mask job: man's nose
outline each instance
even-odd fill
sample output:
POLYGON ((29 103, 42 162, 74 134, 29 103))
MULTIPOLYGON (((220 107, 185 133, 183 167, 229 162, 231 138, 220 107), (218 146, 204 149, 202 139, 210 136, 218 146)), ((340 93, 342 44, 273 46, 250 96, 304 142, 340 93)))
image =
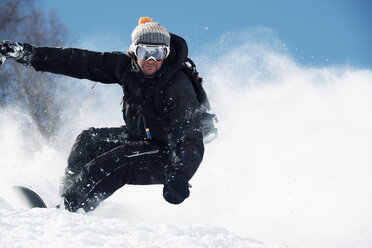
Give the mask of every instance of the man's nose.
POLYGON ((153 64, 151 63, 156 63, 155 59, 153 58, 149 58, 147 61, 147 62, 153 64))

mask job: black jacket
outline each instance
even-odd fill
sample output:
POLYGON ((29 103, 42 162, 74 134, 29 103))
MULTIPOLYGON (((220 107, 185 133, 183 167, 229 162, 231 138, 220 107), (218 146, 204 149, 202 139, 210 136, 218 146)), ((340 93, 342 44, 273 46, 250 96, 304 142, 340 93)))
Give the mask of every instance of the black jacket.
POLYGON ((181 69, 188 53, 187 43, 181 38, 171 33, 171 54, 164 62, 162 68, 151 78, 145 76, 138 67, 134 59, 125 54, 119 53, 103 53, 71 48, 38 47, 32 65, 37 71, 43 71, 61 74, 81 79, 86 79, 107 84, 117 83, 122 86, 124 94, 124 103, 123 114, 126 126, 132 135, 139 140, 148 138, 144 128, 150 130, 152 140, 167 143, 177 156, 176 164, 188 179, 192 177, 202 160, 204 152, 203 137, 200 129, 201 119, 198 113, 199 104, 195 92, 189 79, 181 69))

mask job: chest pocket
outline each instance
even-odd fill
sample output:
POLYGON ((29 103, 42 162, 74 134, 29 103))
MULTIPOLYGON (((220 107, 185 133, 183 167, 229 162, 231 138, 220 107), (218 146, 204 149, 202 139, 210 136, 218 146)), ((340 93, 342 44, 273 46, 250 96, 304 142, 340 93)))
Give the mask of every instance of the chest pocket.
POLYGON ((145 127, 144 123, 143 108, 145 101, 142 92, 141 88, 137 87, 132 94, 128 89, 124 89, 123 106, 123 117, 127 127, 131 134, 135 136, 140 139, 146 138, 145 127))
POLYGON ((123 109, 123 114, 124 120, 128 129, 132 135, 139 139, 155 140, 162 141, 166 140, 167 131, 169 127, 169 122, 163 113, 163 111, 156 107, 161 96, 156 91, 156 87, 154 87, 155 82, 146 81, 138 82, 139 80, 135 82, 131 81, 136 85, 128 85, 128 88, 124 88, 123 109))

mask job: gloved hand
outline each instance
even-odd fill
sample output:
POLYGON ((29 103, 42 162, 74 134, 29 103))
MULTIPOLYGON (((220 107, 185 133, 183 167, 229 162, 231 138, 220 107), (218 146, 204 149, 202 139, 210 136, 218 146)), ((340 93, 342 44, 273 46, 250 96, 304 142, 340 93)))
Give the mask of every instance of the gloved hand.
POLYGON ((189 195, 190 194, 188 181, 187 181, 186 177, 181 174, 182 173, 175 171, 177 172, 172 172, 167 175, 166 178, 163 189, 163 196, 166 201, 173 204, 179 204, 183 202, 189 195))
POLYGON ((22 43, 5 40, 5 41, 1 42, 0 45, 0 65, 5 62, 5 58, 15 59, 15 61, 24 65, 31 65, 31 62, 34 57, 36 52, 36 48, 35 47, 31 45, 26 43, 22 43))

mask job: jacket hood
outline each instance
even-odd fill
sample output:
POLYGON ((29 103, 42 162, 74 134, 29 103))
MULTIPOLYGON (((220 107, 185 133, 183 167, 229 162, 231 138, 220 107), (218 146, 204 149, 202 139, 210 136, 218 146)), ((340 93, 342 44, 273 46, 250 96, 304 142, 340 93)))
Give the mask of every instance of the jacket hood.
POLYGON ((188 47, 186 41, 182 38, 172 33, 170 33, 171 37, 171 41, 170 48, 171 49, 170 54, 166 60, 165 59, 163 67, 155 74, 159 75, 160 74, 164 76, 166 80, 169 80, 183 65, 188 55, 188 47))
POLYGON ((185 61, 188 55, 188 47, 186 41, 182 38, 176 35, 171 33, 171 53, 174 52, 174 54, 170 54, 170 67, 169 69, 170 71, 179 69, 183 64, 185 61))

